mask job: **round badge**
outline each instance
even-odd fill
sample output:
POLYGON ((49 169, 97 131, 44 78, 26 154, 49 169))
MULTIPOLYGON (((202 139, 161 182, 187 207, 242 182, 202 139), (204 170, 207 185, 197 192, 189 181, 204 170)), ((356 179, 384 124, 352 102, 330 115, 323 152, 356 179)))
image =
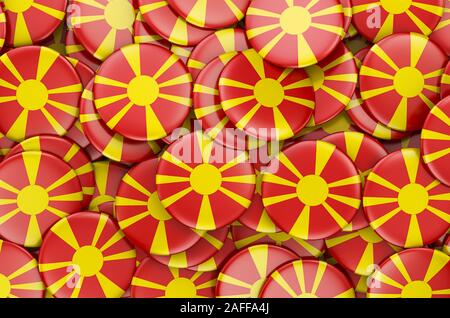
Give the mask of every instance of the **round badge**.
POLYGON ((101 61, 92 56, 81 44, 75 36, 73 29, 68 28, 65 38, 65 47, 67 56, 74 58, 82 62, 87 65, 93 70, 97 70, 101 63, 101 61))
POLYGON ((93 163, 95 176, 95 184, 96 184, 93 197, 88 210, 105 213, 114 216, 115 214, 115 198, 120 184, 123 177, 128 171, 127 167, 117 163, 109 161, 98 161, 93 163))
POLYGON ((77 7, 70 14, 69 18, 70 25, 77 38, 90 54, 99 60, 103 61, 114 52, 122 47, 133 43, 133 24, 135 20, 135 11, 132 0, 98 0, 94 1, 72 0, 71 5, 77 7))
POLYGON ((219 56, 226 53, 243 51, 249 49, 249 45, 244 30, 237 28, 229 28, 227 29, 220 30, 210 35, 199 43, 193 50, 187 64, 189 71, 192 75, 193 79, 195 80, 203 68, 214 59, 219 56))
POLYGON ((151 28, 145 21, 143 17, 141 12, 138 12, 134 25, 134 43, 140 44, 143 43, 158 45, 166 48, 170 48, 170 42, 164 39, 159 35, 151 29, 151 28))
POLYGON ((190 267, 189 269, 202 272, 213 271, 220 270, 229 258, 237 251, 235 246, 231 232, 229 232, 225 241, 221 249, 215 254, 210 258, 202 263, 196 266, 190 267))
POLYGON ((0 239, 0 298, 43 298, 44 296, 45 286, 41 279, 38 268, 38 263, 32 255, 20 246, 0 239))
POLYGON ((80 147, 84 149, 87 155, 90 157, 91 161, 95 161, 101 158, 102 154, 95 149, 90 143, 89 141, 85 135, 80 122, 78 119, 73 126, 69 130, 65 136, 67 138, 77 143, 80 147))
POLYGON ((185 251, 167 256, 153 256, 154 259, 161 263, 170 267, 181 268, 191 268, 206 261, 219 252, 222 248, 229 232, 229 227, 225 227, 209 232, 205 232, 197 243, 185 251))
POLYGON ((215 295, 215 289, 217 274, 216 272, 202 272, 193 270, 172 268, 161 264, 150 257, 144 260, 138 268, 133 278, 132 283, 131 294, 132 298, 213 298, 215 295))
POLYGON ((0 167, 0 198, 4 204, 0 206, 0 234, 3 238, 20 245, 31 248, 40 247, 42 236, 56 221, 67 216, 71 213, 78 212, 82 207, 83 193, 77 176, 67 163, 52 155, 40 152, 23 152, 3 161, 0 167))
MULTIPOLYGON (((340 150, 346 154, 354 163, 359 172, 363 183, 373 167, 383 158, 389 154, 378 141, 360 132, 344 132, 333 134, 321 140, 335 145, 340 150)), ((354 231, 370 226, 364 216, 363 208, 361 206, 355 217, 350 224, 343 229, 345 231, 354 231)))
POLYGON ((367 298, 450 298, 450 258, 442 252, 437 250, 421 248, 415 248, 409 249, 393 255, 382 264, 375 272, 372 276, 373 283, 373 287, 369 286, 367 293, 367 298))
POLYGON ((134 44, 123 48, 109 57, 102 65, 98 71, 95 79, 93 91, 95 98, 95 105, 100 116, 110 129, 128 138, 140 141, 157 140, 169 135, 174 129, 179 127, 187 116, 192 105, 191 93, 192 87, 192 79, 184 65, 177 56, 166 49, 158 46, 146 44, 134 44))
POLYGON ((450 189, 431 176, 422 162, 419 149, 408 148, 393 153, 381 160, 373 169, 367 178, 365 186, 363 203, 366 214, 372 228, 385 240, 395 245, 408 248, 415 247, 420 247, 435 241, 448 230, 450 221, 450 212, 448 208, 450 189))
POLYGON ((271 274, 262 288, 259 298, 355 298, 355 292, 351 283, 347 277, 335 267, 322 261, 312 260, 298 260, 287 264, 277 269, 271 274))
POLYGON ((423 157, 423 160, 430 172, 440 181, 450 187, 450 173, 448 166, 450 159, 450 96, 449 96, 437 104, 431 111, 424 124, 421 135, 421 149, 423 157))
POLYGON ((408 33, 413 32, 428 35, 432 32, 439 22, 443 13, 443 4, 444 0, 416 0, 418 1, 408 0, 391 1, 387 0, 378 1, 372 0, 352 0, 352 6, 353 16, 352 23, 364 37, 374 42, 377 42, 390 35, 396 33, 408 33))
POLYGON ((312 81, 315 93, 315 99, 316 105, 312 119, 308 126, 314 126, 322 124, 337 116, 345 107, 350 101, 352 96, 355 92, 358 75, 358 70, 352 53, 346 47, 343 43, 340 43, 331 54, 320 62, 305 69, 312 81))
POLYGON ((441 79, 441 99, 443 99, 448 96, 450 96, 450 60, 447 64, 447 65, 441 79))
POLYGON ((30 46, 11 50, 0 57, 0 79, 3 83, 0 89, 2 107, 0 109, 0 129, 10 140, 20 141, 31 136, 46 134, 63 136, 71 126, 72 126, 79 114, 78 102, 81 95, 82 85, 76 72, 69 62, 57 52, 49 48, 36 46, 30 46))
POLYGON ((285 140, 292 137, 307 125, 315 106, 313 86, 311 81, 306 72, 300 69, 283 69, 266 62, 255 50, 251 49, 241 53, 228 63, 221 74, 219 82, 219 90, 222 108, 236 127, 244 131, 249 135, 262 140, 285 140))
POLYGON ((98 114, 94 104, 92 91, 93 85, 93 81, 91 81, 84 90, 80 104, 80 119, 84 133, 92 145, 104 156, 112 160, 119 162, 131 163, 140 162, 155 156, 161 150, 160 143, 152 141, 135 141, 113 132, 102 120, 98 114))
POLYGON ((232 225, 232 232, 235 245, 238 250, 252 245, 261 244, 270 244, 286 248, 293 252, 302 258, 318 258, 325 252, 325 244, 324 240, 304 240, 294 237, 283 232, 269 233, 261 233, 241 225, 232 225))
POLYGON ((230 52, 222 55, 216 58, 207 65, 199 74, 195 82, 193 94, 193 100, 195 115, 198 120, 201 121, 202 128, 209 137, 222 144, 228 147, 236 149, 245 150, 250 146, 247 142, 247 135, 242 130, 237 130, 224 111, 221 105, 219 94, 219 88, 218 84, 221 73, 230 60, 236 56, 238 52, 230 52))
POLYGON ((158 173, 156 177, 157 191, 163 205, 169 212, 173 216, 182 223, 192 228, 209 231, 226 226, 240 217, 250 205, 255 189, 255 175, 253 167, 247 160, 247 153, 242 151, 229 150, 213 141, 200 132, 196 132, 183 137, 169 146, 162 156, 158 168, 158 173))
POLYGON ((339 0, 324 0, 319 2, 306 0, 284 1, 277 2, 262 0, 253 0, 246 14, 246 22, 247 36, 253 48, 266 60, 279 66, 296 68, 309 66, 317 63, 329 55, 338 44, 340 40, 344 35, 344 13, 339 0))
POLYGON ((249 247, 240 251, 228 260, 221 270, 217 279, 216 292, 216 296, 220 298, 258 298, 259 293, 263 284, 272 271, 284 264, 297 259, 297 255, 286 249, 276 246, 263 244, 249 247))
POLYGON ((275 156, 264 173, 262 189, 263 203, 273 221, 285 232, 293 236, 304 239, 323 239, 345 228, 352 219, 360 206, 361 190, 361 178, 353 162, 341 151, 334 145, 320 141, 307 141, 292 145, 275 156))
POLYGON ((89 158, 83 150, 75 143, 65 138, 54 136, 45 136, 43 135, 30 138, 25 140, 13 148, 8 154, 5 160, 18 153, 29 151, 39 151, 51 154, 66 162, 73 170, 76 174, 82 188, 83 196, 82 207, 85 208, 89 206, 94 192, 95 181, 93 165, 91 163, 89 158))
POLYGON ((52 1, 42 0, 23 0, 19 1, 11 0, 1 0, 6 17, 7 29, 6 39, 8 47, 15 47, 31 45, 35 44, 49 37, 58 27, 65 16, 65 11, 67 4, 67 0, 56 0, 52 1))
POLYGON ((122 296, 130 284, 136 265, 136 251, 127 241, 118 226, 107 215, 88 212, 80 212, 63 219, 54 225, 45 236, 39 255, 39 269, 49 292, 57 298, 118 298, 122 296))
POLYGON ((421 129, 424 121, 431 108, 439 101, 439 92, 440 80, 448 57, 432 42, 427 37, 413 33, 411 34, 396 34, 381 41, 372 47, 364 60, 360 73, 360 83, 361 95, 369 112, 381 123, 393 129, 401 131, 412 131, 421 129))
POLYGON ((445 4, 444 13, 438 25, 434 29, 429 38, 438 45, 449 57, 450 53, 450 43, 448 40, 448 33, 450 29, 450 0, 444 0, 445 4))
POLYGON ((250 3, 250 0, 231 0, 227 1, 195 0, 168 0, 171 7, 188 22, 201 28, 206 28, 217 29, 227 27, 237 23, 244 18, 246 10, 250 3))
POLYGON ((162 205, 159 199, 156 190, 155 178, 158 164, 158 159, 154 158, 140 163, 129 170, 127 174, 123 177, 119 187, 115 201, 116 214, 119 225, 127 236, 134 244, 148 253, 156 255, 169 255, 183 252, 190 248, 200 240, 203 232, 194 230, 180 223, 169 214, 162 205))
POLYGON ((404 132, 400 132, 392 129, 382 124, 373 117, 367 110, 358 88, 357 88, 351 100, 347 105, 345 109, 347 114, 359 129, 368 134, 376 138, 386 140, 398 140, 406 137, 411 133, 404 132))
POLYGON ((151 28, 161 36, 169 41, 169 42, 183 46, 195 46, 202 40, 215 31, 200 28, 188 23, 181 17, 177 15, 169 5, 167 1, 153 0, 137 0, 141 14, 142 14, 144 19, 151 28))
POLYGON ((375 270, 378 265, 388 257, 397 251, 392 247, 378 235, 374 231, 370 226, 348 233, 342 232, 331 237, 325 240, 327 248, 327 252, 341 265, 353 272, 359 275, 368 276, 375 270))

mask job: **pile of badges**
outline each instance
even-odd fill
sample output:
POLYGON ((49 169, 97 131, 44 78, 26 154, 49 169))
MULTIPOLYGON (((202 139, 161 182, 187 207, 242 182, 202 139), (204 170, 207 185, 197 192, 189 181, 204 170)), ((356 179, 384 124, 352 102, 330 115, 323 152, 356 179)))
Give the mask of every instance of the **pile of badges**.
POLYGON ((232 297, 297 297, 450 297, 450 0, 40 0, 0 0, 0 232, 0 297, 232 297))

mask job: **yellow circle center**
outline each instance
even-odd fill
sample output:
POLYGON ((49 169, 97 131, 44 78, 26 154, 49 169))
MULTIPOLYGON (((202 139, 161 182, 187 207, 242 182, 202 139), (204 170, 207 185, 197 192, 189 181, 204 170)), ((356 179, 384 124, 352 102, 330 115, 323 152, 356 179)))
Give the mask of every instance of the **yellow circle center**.
POLYGON ((413 215, 418 214, 424 211, 428 205, 429 201, 429 197, 428 192, 422 185, 418 184, 409 184, 402 188, 398 196, 398 202, 401 209, 406 213, 413 215))
POLYGON ((90 277, 96 275, 100 271, 103 266, 103 255, 101 251, 97 248, 93 246, 84 246, 80 248, 80 249, 76 251, 72 259, 72 262, 78 274, 85 277, 90 277))
POLYGON ((158 97, 159 93, 159 86, 157 82, 151 77, 143 75, 145 76, 137 76, 129 83, 127 91, 128 96, 130 100, 135 104, 139 106, 143 106, 152 104, 158 97))
POLYGON ((373 229, 369 227, 368 227, 359 231, 359 234, 361 238, 365 241, 369 243, 379 243, 383 241, 383 239, 375 233, 373 229))
POLYGON ((171 281, 166 287, 165 296, 169 298, 193 298, 197 296, 197 290, 195 284, 190 280, 186 278, 180 277, 182 278, 176 278, 171 281))
POLYGON ((402 289, 401 296, 403 298, 431 298, 432 294, 432 289, 429 285, 429 284, 423 281, 413 281, 409 283, 402 289))
POLYGON ((283 242, 287 241, 292 238, 291 236, 284 232, 276 232, 278 233, 274 233, 268 234, 269 237, 276 242, 283 242))
POLYGON ((38 185, 29 185, 21 190, 18 195, 17 200, 17 204, 19 209, 24 213, 28 215, 35 215, 40 213, 44 211, 48 207, 49 199, 48 193, 45 189, 38 185))
POLYGON ((284 99, 285 96, 283 86, 279 82, 275 80, 270 78, 262 79, 255 85, 254 91, 254 95, 257 101, 262 105, 268 107, 274 107, 279 106, 284 99))
POLYGON ((118 30, 122 30, 131 28, 133 24, 135 19, 134 8, 128 0, 110 0, 105 9, 105 18, 108 24, 113 28, 118 30))
POLYGON ((328 184, 324 179, 319 176, 313 175, 308 175, 301 179, 297 186, 297 194, 299 198, 305 205, 312 206, 317 206, 323 203, 327 199, 329 192, 328 184))
POLYGON ((9 279, 4 275, 0 273, 0 298, 6 298, 9 296, 11 289, 11 285, 9 279))
POLYGON ((148 210, 153 218, 159 221, 166 221, 172 219, 171 215, 169 214, 163 206, 160 200, 156 191, 152 193, 148 201, 148 210))
POLYGON ((285 10, 281 15, 280 21, 281 27, 286 33, 293 35, 298 35, 303 33, 310 28, 312 20, 311 15, 308 10, 303 7, 294 6, 285 10))
POLYGON ((417 69, 413 67, 404 67, 398 71, 395 75, 394 80, 394 87, 398 94, 404 97, 410 98, 418 96, 422 92, 424 88, 425 82, 423 74, 417 69))
POLYGON ((401 14, 408 10, 412 4, 412 0, 381 0, 381 5, 388 13, 395 14, 401 14))
POLYGON ((15 13, 20 13, 24 12, 30 8, 34 1, 35 0, 5 0, 4 4, 6 9, 15 13))
POLYGON ((305 69, 308 75, 312 81, 314 90, 316 91, 320 89, 323 85, 325 79, 325 75, 324 71, 320 67, 316 65, 313 65, 305 69))
POLYGON ((250 292, 250 298, 258 298, 259 294, 264 283, 266 279, 266 277, 263 277, 255 282, 252 286, 250 292))
POLYGON ((19 104, 24 108, 28 110, 38 110, 44 107, 48 100, 48 90, 44 84, 37 80, 27 80, 22 82, 17 89, 16 94, 17 99, 19 104))
POLYGON ((214 193, 218 191, 221 186, 222 182, 222 177, 221 173, 215 166, 208 164, 201 164, 195 168, 192 172, 190 176, 190 183, 192 187, 198 194, 205 195, 209 195, 214 193))

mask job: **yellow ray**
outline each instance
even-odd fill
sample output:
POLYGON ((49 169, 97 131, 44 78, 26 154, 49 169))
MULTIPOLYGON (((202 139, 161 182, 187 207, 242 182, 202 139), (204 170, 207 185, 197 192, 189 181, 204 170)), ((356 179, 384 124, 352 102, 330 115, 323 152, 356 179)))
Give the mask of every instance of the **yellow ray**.
POLYGON ((161 200, 161 202, 163 205, 163 206, 167 208, 168 207, 184 197, 193 191, 193 187, 189 187, 163 200, 161 200))
POLYGON ((316 294, 321 282, 324 275, 327 269, 327 263, 320 261, 322 262, 319 262, 317 270, 312 289, 311 288, 311 293, 315 295, 316 294))
POLYGON ((107 298, 115 298, 124 294, 126 292, 123 290, 116 284, 103 274, 100 272, 96 274, 97 279, 104 293, 107 298))
POLYGON ((66 174, 55 181, 49 186, 46 189, 47 192, 50 192, 62 186, 68 182, 76 178, 77 178, 77 176, 72 169, 66 173, 66 174))
POLYGON ((371 222, 370 223, 371 227, 376 230, 377 229, 390 220, 394 217, 399 213, 403 211, 402 210, 399 206, 391 211, 376 219, 371 222))
POLYGON ((252 286, 252 285, 240 280, 239 279, 228 275, 221 272, 218 277, 218 281, 229 284, 249 289, 249 293, 252 286))
POLYGON ((251 202, 252 201, 248 199, 241 196, 234 192, 223 187, 221 187, 220 186, 219 191, 227 196, 242 206, 246 208, 247 208, 250 206, 251 202))
POLYGON ((96 246, 100 237, 103 232, 105 226, 109 218, 108 217, 106 214, 100 214, 100 216, 97 225, 91 244, 92 246, 96 246))
POLYGON ((129 66, 135 75, 137 77, 141 75, 141 62, 140 49, 130 50, 125 49, 121 49, 121 51, 127 62, 129 66))
POLYGON ((368 175, 367 180, 375 183, 386 188, 398 193, 401 189, 396 186, 387 180, 380 176, 375 173, 373 171, 368 175))
POLYGON ((449 263, 442 259, 442 253, 436 250, 433 250, 433 255, 429 264, 427 271, 423 280, 423 281, 428 283, 431 280, 449 263))
POLYGON ((300 293, 302 294, 306 292, 306 288, 305 275, 303 267, 303 262, 299 261, 301 262, 295 262, 293 266, 297 278, 298 284, 299 282, 300 293))
POLYGON ((296 220, 289 232, 290 235, 306 239, 309 237, 310 215, 311 210, 310 206, 305 205, 296 220))
POLYGON ((164 221, 160 221, 157 226, 149 252, 157 255, 159 254, 168 255, 170 254, 170 250, 168 244, 166 230, 165 223, 164 221))
POLYGON ((203 229, 214 229, 216 228, 214 216, 211 205, 208 195, 203 195, 199 212, 198 217, 196 224, 197 224, 196 228, 203 229))
POLYGON ((140 278, 135 276, 136 277, 133 277, 131 285, 133 286, 159 290, 164 291, 166 290, 166 286, 140 278))
POLYGON ((347 224, 348 226, 348 221, 347 221, 332 207, 326 202, 325 201, 322 205, 328 213, 334 220, 339 226, 340 228, 344 228, 347 224))
POLYGON ((285 35, 286 33, 283 31, 282 31, 277 35, 262 48, 258 53, 264 58, 268 55, 271 51, 279 42, 285 35))
POLYGON ((284 290, 293 298, 296 298, 297 296, 297 295, 290 285, 285 280, 281 274, 277 271, 276 271, 271 274, 271 278, 284 290))
POLYGON ((315 167, 315 175, 320 176, 328 163, 331 157, 334 153, 336 148, 335 146, 318 140, 316 148, 316 153, 315 158, 316 156, 315 167))
POLYGON ((11 273, 7 276, 8 280, 12 280, 26 273, 35 268, 37 268, 37 263, 35 259, 32 259, 11 273))
POLYGON ((120 260, 131 259, 136 257, 136 250, 132 249, 133 250, 130 250, 105 256, 103 258, 104 261, 115 261, 120 260))
POLYGON ((396 64, 390 57, 379 45, 375 44, 370 50, 380 58, 396 72, 399 71, 399 67, 396 64))
POLYGON ((153 76, 154 80, 158 80, 161 75, 162 75, 174 65, 180 59, 174 54, 172 54, 164 63, 156 72, 153 76))
POLYGON ((1 57, 1 61, 4 65, 9 71, 18 81, 20 83, 24 82, 24 80, 21 74, 16 68, 14 64, 12 62, 7 54, 5 54, 1 57))
POLYGON ((406 280, 409 284, 412 280, 407 270, 398 254, 395 254, 391 256, 390 259, 402 275, 405 280, 406 280))
POLYGON ((55 62, 59 57, 59 55, 54 53, 54 51, 45 47, 41 47, 40 51, 38 64, 37 67, 36 80, 40 81, 43 79, 55 62))

